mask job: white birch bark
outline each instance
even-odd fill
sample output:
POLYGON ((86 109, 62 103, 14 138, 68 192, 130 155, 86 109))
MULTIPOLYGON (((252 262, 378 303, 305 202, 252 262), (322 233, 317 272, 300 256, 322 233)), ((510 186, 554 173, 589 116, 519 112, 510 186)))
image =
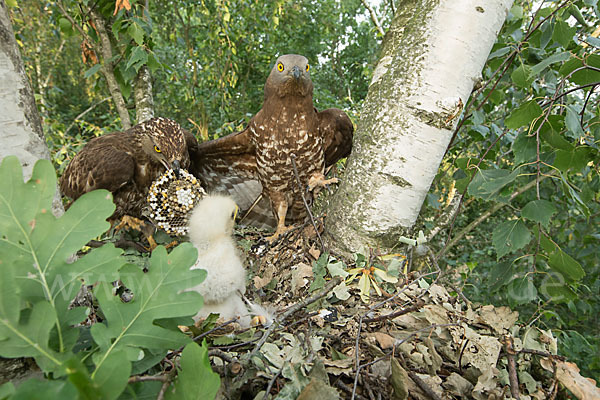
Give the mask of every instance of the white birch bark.
POLYGON ((154 106, 152 90, 152 80, 149 68, 144 64, 139 70, 135 80, 134 89, 134 95, 136 110, 136 123, 138 124, 146 121, 154 117, 154 106))
POLYGON ((381 58, 374 72, 355 135, 352 154, 349 158, 344 179, 331 204, 326 225, 327 238, 331 247, 345 254, 367 247, 389 249, 395 246, 399 236, 408 234, 415 222, 451 138, 460 113, 481 73, 483 67, 513 0, 404 0, 398 5, 396 14, 384 39, 381 58))
MULTIPOLYGON (((44 139, 40 117, 35 102, 32 89, 26 75, 18 48, 5 2, 0 0, 0 160, 9 155, 17 156, 23 167, 24 180, 30 179, 35 162, 40 159, 50 159, 50 154, 44 139)), ((57 193, 53 206, 53 213, 57 215, 62 214, 63 208, 57 193)))

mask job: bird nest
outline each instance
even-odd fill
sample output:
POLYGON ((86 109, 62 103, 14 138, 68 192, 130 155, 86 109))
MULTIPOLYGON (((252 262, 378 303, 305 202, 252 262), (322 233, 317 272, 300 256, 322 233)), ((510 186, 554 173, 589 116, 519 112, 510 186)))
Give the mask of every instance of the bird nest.
POLYGON ((199 180, 191 174, 184 170, 179 170, 179 176, 178 178, 173 170, 167 170, 164 174, 154 181, 150 188, 147 199, 150 210, 150 218, 154 224, 162 229, 169 234, 180 236, 188 233, 188 216, 191 211, 199 201, 206 193, 200 184, 199 180))

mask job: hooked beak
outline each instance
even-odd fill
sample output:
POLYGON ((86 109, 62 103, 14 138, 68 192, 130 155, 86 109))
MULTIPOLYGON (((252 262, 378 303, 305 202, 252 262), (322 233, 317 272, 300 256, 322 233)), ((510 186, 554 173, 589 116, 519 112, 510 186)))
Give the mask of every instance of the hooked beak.
POLYGON ((301 71, 299 67, 298 66, 294 66, 291 70, 291 73, 294 78, 296 81, 300 78, 301 74, 301 71))
POLYGON ((179 160, 174 160, 172 163, 172 169, 173 169, 175 174, 178 179, 180 178, 180 164, 179 160))

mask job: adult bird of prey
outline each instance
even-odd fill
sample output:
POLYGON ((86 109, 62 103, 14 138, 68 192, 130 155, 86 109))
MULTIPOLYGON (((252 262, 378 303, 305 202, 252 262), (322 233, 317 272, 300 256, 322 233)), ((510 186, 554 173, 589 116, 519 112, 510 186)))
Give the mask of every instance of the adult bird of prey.
POLYGON ((246 215, 244 223, 261 227, 276 227, 275 234, 269 238, 274 239, 287 230, 286 224, 301 221, 307 214, 301 195, 307 186, 312 188, 330 183, 324 176, 324 168, 350 153, 354 128, 349 118, 343 111, 333 108, 318 112, 313 105, 313 84, 310 77, 310 67, 306 57, 292 54, 280 56, 276 61, 266 81, 264 89, 264 102, 262 108, 252 119, 244 130, 219 139, 199 144, 193 172, 209 191, 229 193, 240 207, 242 215, 246 215), (296 183, 292 158, 295 160, 301 186, 296 183))
POLYGON ((75 200, 85 193, 97 189, 106 189, 112 192, 116 210, 109 219, 114 220, 127 217, 142 218, 146 206, 149 187, 158 177, 168 169, 173 169, 177 175, 180 168, 188 168, 190 161, 190 154, 194 155, 198 144, 193 134, 183 130, 179 124, 172 120, 164 118, 153 118, 122 132, 115 132, 94 138, 87 143, 84 147, 70 162, 60 179, 60 188, 63 194, 75 200))

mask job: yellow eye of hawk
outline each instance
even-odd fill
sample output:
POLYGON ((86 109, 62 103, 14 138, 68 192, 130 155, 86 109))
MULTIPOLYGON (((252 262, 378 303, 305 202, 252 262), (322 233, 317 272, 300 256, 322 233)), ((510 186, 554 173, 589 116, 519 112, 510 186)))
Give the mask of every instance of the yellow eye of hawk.
POLYGON ((278 63, 277 68, 278 71, 281 72, 284 70, 284 67, 282 63, 278 63))
POLYGON ((161 153, 161 149, 157 146, 155 144, 154 149, 157 153, 161 153))
POLYGON ((308 72, 310 68, 309 64, 307 64, 306 67, 306 71, 308 72))

